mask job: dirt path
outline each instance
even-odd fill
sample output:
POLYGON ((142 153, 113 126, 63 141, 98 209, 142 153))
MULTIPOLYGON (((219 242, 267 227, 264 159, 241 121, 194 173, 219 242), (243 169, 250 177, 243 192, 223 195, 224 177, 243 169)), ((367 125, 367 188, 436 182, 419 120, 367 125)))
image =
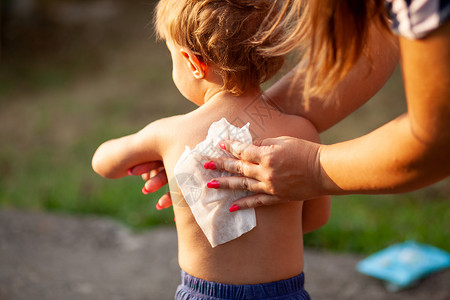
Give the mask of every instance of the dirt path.
MULTIPOLYGON (((31 212, 11 211, 0 211, 0 300, 36 299, 50 300, 95 299, 173 299, 173 295, 179 280, 179 271, 177 259, 176 231, 171 227, 162 227, 137 235, 111 220, 91 217, 74 217, 31 212)), ((306 287, 314 300, 364 299, 369 300, 387 299, 400 300, 439 300, 450 299, 450 270, 429 277, 414 288, 394 294, 386 291, 381 283, 356 272, 355 265, 362 257, 323 253, 306 248, 305 254, 306 264, 305 271, 307 280, 306 287)))

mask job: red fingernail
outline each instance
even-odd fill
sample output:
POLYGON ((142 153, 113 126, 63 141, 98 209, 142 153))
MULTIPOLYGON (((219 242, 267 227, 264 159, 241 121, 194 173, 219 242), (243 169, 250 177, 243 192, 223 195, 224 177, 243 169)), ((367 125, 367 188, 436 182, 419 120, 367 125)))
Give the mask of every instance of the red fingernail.
POLYGON ((156 209, 159 210, 159 211, 163 209, 163 207, 159 205, 159 203, 156 204, 156 209))
POLYGON ((216 167, 215 163, 211 161, 212 162, 207 162, 204 164, 204 168, 206 169, 215 170, 216 168, 216 167))
POLYGON ((150 193, 145 187, 145 185, 142 189, 142 193, 145 195, 146 195, 150 193))
POLYGON ((218 182, 215 180, 212 181, 207 183, 207 187, 209 188, 213 188, 215 189, 219 188, 219 182, 218 182))
POLYGON ((226 146, 225 143, 221 142, 218 143, 218 144, 220 148, 223 148, 221 149, 226 150, 226 146))
POLYGON ((232 205, 229 209, 230 212, 234 212, 239 210, 240 209, 238 205, 232 205))
POLYGON ((132 168, 129 168, 128 171, 127 171, 129 176, 132 176, 133 175, 132 170, 132 168))

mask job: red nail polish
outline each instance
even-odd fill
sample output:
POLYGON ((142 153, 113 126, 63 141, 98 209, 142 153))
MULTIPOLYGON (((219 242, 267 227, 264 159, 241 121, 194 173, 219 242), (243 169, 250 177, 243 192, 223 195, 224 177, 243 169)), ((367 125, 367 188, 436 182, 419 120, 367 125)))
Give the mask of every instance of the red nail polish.
POLYGON ((240 209, 238 205, 232 205, 229 209, 230 212, 234 212, 240 209))
POLYGON ((212 181, 207 183, 207 187, 209 188, 213 188, 215 189, 219 188, 219 182, 218 182, 215 180, 212 181))
POLYGON ((221 142, 218 143, 218 144, 220 148, 223 148, 221 149, 226 150, 226 146, 225 143, 221 142))
POLYGON ((215 170, 216 168, 216 167, 215 163, 211 161, 212 162, 207 162, 204 164, 204 168, 206 169, 215 170))
POLYGON ((129 168, 127 172, 129 176, 132 176, 133 175, 132 170, 132 168, 129 168))
POLYGON ((159 203, 156 204, 156 209, 159 210, 159 211, 163 209, 163 207, 159 205, 159 203))
POLYGON ((142 193, 145 195, 146 195, 150 193, 145 187, 145 185, 142 189, 142 193))

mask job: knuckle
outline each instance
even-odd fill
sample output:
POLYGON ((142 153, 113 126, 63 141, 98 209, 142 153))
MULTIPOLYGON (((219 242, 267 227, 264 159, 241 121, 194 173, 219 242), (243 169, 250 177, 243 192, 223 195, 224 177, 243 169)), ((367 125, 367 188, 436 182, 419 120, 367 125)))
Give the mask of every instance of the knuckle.
POLYGON ((225 169, 227 166, 227 160, 219 159, 216 159, 212 160, 216 166, 217 169, 225 169))
POLYGON ((221 189, 234 189, 239 188, 239 184, 232 180, 215 180, 219 182, 219 185, 221 189))
POLYGON ((264 205, 264 201, 263 199, 264 195, 260 194, 261 195, 257 195, 255 198, 254 202, 255 206, 260 206, 264 205))
POLYGON ((211 181, 215 181, 218 182, 219 187, 225 189, 231 189, 229 188, 233 189, 234 187, 234 185, 227 180, 222 180, 218 178, 214 178, 216 179, 212 179, 211 181))
POLYGON ((235 170, 237 174, 243 175, 244 173, 244 167, 243 162, 239 160, 239 161, 236 162, 236 168, 235 170))
POLYGON ((239 157, 240 157, 240 156, 242 152, 242 148, 240 143, 232 143, 230 146, 230 150, 233 155, 239 157))
POLYGON ((271 193, 269 194, 274 194, 276 191, 276 185, 274 183, 274 177, 272 173, 268 174, 267 174, 265 178, 266 188, 267 192, 271 193))
POLYGON ((219 183, 220 189, 240 189, 240 182, 236 180, 233 179, 235 178, 226 178, 228 179, 221 180, 217 180, 219 183))
POLYGON ((276 189, 274 188, 275 187, 271 185, 267 187, 267 193, 273 195, 276 193, 276 189))
POLYGON ((248 178, 244 177, 242 181, 242 187, 243 189, 248 190, 249 188, 249 182, 248 178))
POLYGON ((277 190, 276 186, 275 186, 271 180, 267 180, 266 182, 265 189, 266 193, 273 195, 276 194, 277 190))
POLYGON ((275 175, 273 171, 271 170, 267 170, 269 171, 265 172, 264 180, 269 184, 272 185, 274 181, 275 177, 275 175))
POLYGON ((233 172, 236 168, 235 164, 235 160, 231 159, 226 159, 222 160, 219 161, 221 161, 217 166, 216 164, 217 169, 218 169, 227 170, 225 171, 233 172))
POLYGON ((266 150, 263 157, 264 164, 270 168, 272 168, 276 165, 278 161, 277 156, 273 147, 274 146, 269 146, 266 150))

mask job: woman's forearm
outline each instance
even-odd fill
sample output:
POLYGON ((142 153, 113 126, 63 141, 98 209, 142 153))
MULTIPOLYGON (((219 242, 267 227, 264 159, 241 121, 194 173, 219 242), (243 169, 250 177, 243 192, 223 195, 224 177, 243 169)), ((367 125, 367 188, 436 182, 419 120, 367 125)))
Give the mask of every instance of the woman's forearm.
POLYGON ((444 138, 438 139, 431 143, 424 142, 417 137, 411 128, 411 121, 408 115, 404 115, 369 134, 360 138, 333 145, 322 146, 320 153, 320 161, 322 168, 323 185, 327 190, 323 193, 334 194, 365 194, 398 193, 412 191, 426 186, 441 180, 450 174, 450 157, 449 153, 450 145, 450 140, 444 138))
MULTIPOLYGON (((257 194, 234 201, 233 204, 241 209, 279 203, 283 201, 308 200, 323 195, 400 193, 418 189, 446 178, 450 172, 450 20, 421 40, 410 40, 400 36, 399 43, 401 54, 402 68, 408 111, 403 115, 370 133, 359 138, 332 145, 322 145, 288 137, 282 137, 258 141, 253 145, 245 145, 235 141, 227 141, 225 148, 240 160, 229 159, 215 160, 217 168, 244 175, 247 179, 216 178, 220 188, 247 189, 257 194)), ((289 89, 289 77, 271 87, 267 93, 284 112, 306 116, 320 132, 337 122, 360 103, 361 95, 367 95, 378 89, 370 89, 372 79, 360 82, 344 78, 347 90, 338 88, 342 102, 340 107, 334 97, 330 103, 313 104, 310 111, 303 110, 302 105, 295 102, 301 99, 301 92, 296 99, 283 98, 289 89), (367 88, 372 92, 364 94, 367 88), (349 98, 351 103, 345 104, 349 98), (343 95, 350 95, 347 99, 343 95)), ((378 75, 388 73, 386 65, 378 75)), ((377 48, 382 52, 386 44, 380 44, 377 48)), ((381 81, 372 84, 378 87, 381 81)))

